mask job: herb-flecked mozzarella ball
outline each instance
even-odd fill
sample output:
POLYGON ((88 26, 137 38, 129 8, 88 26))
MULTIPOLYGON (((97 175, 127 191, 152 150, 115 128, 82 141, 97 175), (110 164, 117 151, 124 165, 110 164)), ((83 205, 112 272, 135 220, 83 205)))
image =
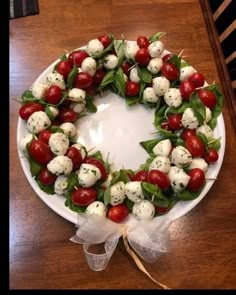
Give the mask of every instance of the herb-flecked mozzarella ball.
POLYGON ((206 161, 202 158, 193 158, 191 163, 189 167, 187 168, 191 170, 195 168, 198 168, 204 171, 204 173, 206 173, 208 169, 208 165, 206 161))
POLYGON ((182 146, 178 146, 174 148, 171 154, 171 162, 178 167, 182 168, 186 167, 190 165, 192 161, 192 156, 188 150, 184 147, 182 146))
POLYGON ((127 59, 134 60, 135 58, 135 56, 137 52, 139 49, 139 48, 136 42, 131 42, 127 41, 124 51, 125 51, 125 56, 127 59))
POLYGON ((31 88, 32 94, 35 98, 41 99, 41 98, 45 97, 45 94, 49 87, 47 84, 43 83, 37 83, 33 84, 31 88))
POLYGON ((50 161, 47 165, 47 169, 52 173, 57 175, 61 174, 68 175, 72 172, 73 166, 73 164, 70 158, 66 156, 62 155, 58 156, 57 156, 50 161))
POLYGON ((74 124, 70 122, 64 122, 66 123, 62 123, 59 127, 64 131, 64 134, 71 138, 75 137, 77 134, 77 130, 74 124))
POLYGON ((49 106, 49 111, 50 109, 51 114, 54 118, 58 116, 59 112, 58 108, 51 106, 49 106))
POLYGON ((71 88, 73 89, 69 90, 68 95, 69 98, 75 102, 84 102, 86 96, 86 92, 84 90, 77 88, 71 88))
POLYGON ((32 133, 37 134, 46 129, 51 125, 51 122, 48 116, 45 112, 41 111, 36 111, 28 118, 27 123, 27 129, 32 133))
POLYGON ((158 156, 154 158, 149 167, 149 171, 154 169, 159 170, 165 173, 168 173, 170 169, 170 159, 168 157, 164 156, 158 156))
POLYGON ((155 103, 159 100, 159 98, 156 94, 153 88, 154 87, 146 87, 143 92, 143 99, 148 102, 155 103))
POLYGON ((81 68, 82 72, 85 72, 91 75, 91 76, 95 76, 94 75, 96 71, 96 64, 97 66, 95 59, 91 57, 86 57, 81 64, 81 68))
POLYGON ((46 78, 46 82, 49 86, 53 85, 57 85, 59 87, 63 90, 65 89, 65 84, 64 77, 60 74, 56 72, 52 72, 48 74, 46 78))
POLYGON ((162 76, 158 77, 157 77, 152 80, 153 86, 155 93, 159 96, 163 96, 168 90, 170 86, 170 81, 166 78, 162 76))
POLYGON ((32 133, 28 133, 24 135, 19 142, 18 146, 19 146, 20 151, 24 153, 26 152, 26 146, 33 138, 33 137, 32 133))
POLYGON ((177 107, 181 105, 182 104, 182 100, 183 100, 179 89, 175 88, 169 88, 164 95, 164 99, 167 105, 170 106, 177 107))
POLYGON ((184 81, 188 79, 192 74, 196 72, 196 70, 191 66, 187 66, 180 69, 180 78, 179 76, 180 81, 184 81))
POLYGON ((136 219, 141 220, 149 220, 153 219, 153 218, 155 214, 155 208, 153 204, 149 201, 147 200, 143 200, 139 202, 134 204, 133 206, 132 213, 135 217, 136 219))
POLYGON ((84 187, 92 187, 101 177, 101 173, 99 169, 95 166, 91 164, 83 163, 82 165, 81 163, 80 169, 75 172, 78 174, 78 180, 80 185, 84 187))
POLYGON ((196 129, 198 127, 199 123, 198 119, 197 118, 194 113, 193 109, 191 108, 187 108, 184 112, 182 116, 182 120, 181 121, 184 128, 192 129, 196 129))
POLYGON ((206 108, 206 115, 205 122, 207 123, 211 120, 212 116, 212 114, 211 110, 207 107, 206 108))
POLYGON ((112 54, 107 54, 109 55, 105 56, 104 61, 104 67, 109 70, 111 70, 116 68, 118 64, 118 57, 116 55, 112 54))
POLYGON ((51 150, 54 154, 58 156, 63 155, 65 154, 69 146, 69 140, 67 135, 63 133, 58 132, 51 134, 51 135, 48 143, 51 150))
POLYGON ((187 186, 190 179, 190 176, 181 168, 174 166, 172 166, 168 174, 171 184, 172 189, 176 192, 180 192, 184 190, 187 186))
POLYGON ((162 53, 164 49, 164 46, 162 42, 160 41, 156 41, 152 42, 148 47, 148 50, 151 57, 154 58, 159 57, 162 53))
POLYGON ((66 193, 68 185, 68 177, 64 175, 59 175, 56 180, 54 184, 54 192, 58 195, 62 195, 66 193))
POLYGON ((162 58, 157 57, 152 59, 151 59, 148 64, 147 68, 152 74, 156 74, 159 73, 160 70, 163 64, 162 58))
POLYGON ((86 47, 86 52, 87 52, 89 56, 94 57, 95 57, 103 52, 104 48, 103 44, 97 39, 94 39, 89 41, 86 47))
POLYGON ((161 140, 161 141, 157 143, 153 149, 153 153, 156 155, 163 156, 169 156, 172 146, 171 141, 168 139, 164 139, 166 140, 161 140))
POLYGON ((123 202, 125 198, 125 185, 123 181, 120 181, 114 184, 110 187, 110 204, 113 206, 123 203, 123 202))
POLYGON ((130 72, 130 80, 133 82, 139 83, 140 81, 140 77, 139 79, 137 68, 135 67, 131 69, 130 72))
POLYGON ((85 147, 81 144, 80 143, 76 143, 71 146, 74 147, 79 151, 80 151, 82 158, 83 159, 87 156, 87 152, 85 147))
POLYGON ((210 126, 206 124, 204 124, 202 125, 196 129, 196 132, 200 132, 204 134, 207 138, 212 138, 213 136, 213 132, 210 126))
POLYGON ((143 190, 142 192, 141 182, 139 181, 132 181, 125 184, 125 196, 130 200, 135 203, 138 202, 142 201, 144 199, 143 190))
POLYGON ((86 104, 85 99, 84 101, 74 102, 70 103, 69 108, 71 109, 78 114, 84 111, 85 110, 85 106, 86 104))
POLYGON ((106 210, 105 206, 102 202, 98 201, 95 201, 93 202, 89 205, 88 206, 85 211, 85 212, 87 215, 91 215, 93 214, 105 217, 106 215, 106 210))

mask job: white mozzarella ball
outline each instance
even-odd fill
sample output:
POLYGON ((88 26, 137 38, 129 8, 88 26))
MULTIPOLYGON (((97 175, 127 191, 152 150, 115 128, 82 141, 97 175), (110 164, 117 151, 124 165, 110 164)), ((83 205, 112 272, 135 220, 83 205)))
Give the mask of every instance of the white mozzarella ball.
POLYGON ((63 133, 58 132, 51 134, 51 135, 48 143, 50 148, 52 152, 58 156, 63 155, 65 154, 69 146, 69 140, 67 135, 63 133))
POLYGON ((196 129, 198 127, 199 123, 198 119, 197 118, 194 113, 193 109, 191 108, 187 108, 184 112, 182 116, 182 117, 181 121, 184 128, 192 129, 196 129))
POLYGON ((72 172, 73 166, 73 164, 70 158, 66 156, 62 155, 58 156, 57 156, 50 161, 47 165, 47 169, 52 173, 57 175, 61 174, 68 175, 72 172))
POLYGON ((123 181, 120 181, 114 184, 110 187, 110 204, 113 206, 123 203, 123 202, 125 198, 125 185, 123 181))
POLYGON ((28 118, 27 123, 27 129, 32 133, 37 134, 46 129, 51 125, 51 122, 48 116, 45 112, 41 111, 36 111, 28 118))
POLYGON ((59 175, 56 180, 54 184, 54 191, 57 195, 61 195, 65 194, 68 186, 68 177, 64 175, 59 175))
POLYGON ((79 114, 80 113, 84 111, 86 103, 85 101, 81 101, 79 102, 74 102, 70 103, 69 108, 73 110, 75 112, 79 114))
POLYGON ((24 153, 26 152, 26 145, 33 139, 33 135, 32 133, 28 133, 24 135, 25 136, 21 138, 18 145, 19 150, 24 153))
POLYGON ((77 130, 74 124, 70 122, 64 122, 66 123, 62 123, 59 127, 64 131, 64 134, 71 138, 75 137, 77 134, 77 130))
POLYGON ((91 75, 91 76, 95 76, 94 75, 96 71, 96 62, 94 58, 90 57, 86 57, 81 64, 81 68, 82 72, 85 72, 91 75))
POLYGON ((86 95, 86 94, 85 90, 84 90, 77 88, 71 88, 73 89, 69 90, 68 95, 69 98, 75 102, 84 102, 86 95))
POLYGON ((44 97, 45 97, 46 91, 48 90, 49 86, 47 84, 43 83, 36 83, 31 87, 32 95, 36 98, 40 99, 44 97))
POLYGON ((103 52, 104 48, 103 44, 97 39, 94 39, 89 41, 86 47, 86 52, 87 52, 89 56, 94 57, 95 57, 103 52))
POLYGON ((118 57, 116 55, 112 54, 107 54, 109 55, 105 56, 104 61, 104 67, 109 70, 112 70, 116 68, 118 64, 118 57))
POLYGON ((182 146, 178 146, 174 148, 171 154, 171 162, 178 167, 182 168, 186 167, 190 165, 192 161, 192 157, 191 153, 184 147, 182 146))
POLYGON ((111 180, 112 180, 112 176, 110 173, 107 178, 101 185, 101 187, 106 188, 109 186, 110 186, 111 180))
POLYGON ((155 103, 159 100, 159 98, 156 94, 153 87, 146 87, 143 92, 143 99, 148 102, 155 103))
POLYGON ((91 164, 89 164, 83 163, 82 165, 81 163, 80 169, 75 172, 78 174, 78 180, 80 185, 84 187, 92 187, 101 177, 101 173, 99 169, 95 166, 91 164))
POLYGON ((138 71, 136 67, 135 67, 131 69, 130 72, 130 80, 134 82, 139 83, 140 81, 140 79, 138 75, 138 71))
POLYGON ((139 49, 139 48, 136 42, 133 42, 127 41, 124 51, 125 51, 125 56, 127 59, 134 60, 135 58, 135 56, 137 52, 139 49))
POLYGON ((142 192, 141 182, 139 181, 132 181, 125 184, 125 196, 130 200, 135 203, 138 202, 142 201, 144 199, 143 190, 142 192))
POLYGON ((154 58, 150 60, 148 65, 147 68, 152 74, 156 74, 159 73, 160 70, 163 64, 162 58, 156 57, 158 58, 154 58))
POLYGON ((46 78, 46 82, 49 86, 53 85, 57 85, 59 87, 63 90, 66 88, 65 85, 64 77, 60 74, 56 72, 52 72, 48 74, 46 78))
POLYGON ((154 158, 149 167, 149 171, 152 170, 159 170, 165 173, 168 173, 170 169, 170 159, 168 157, 164 156, 158 156, 154 158))
POLYGON ((85 211, 85 212, 87 215, 91 215, 93 214, 105 217, 106 215, 106 210, 105 206, 102 202, 98 201, 95 201, 89 205, 88 206, 85 211))
POLYGON ((207 138, 212 138, 213 136, 213 132, 210 126, 206 124, 204 124, 202 125, 196 129, 196 132, 200 132, 204 134, 207 138))
POLYGON ((164 49, 164 46, 162 42, 160 41, 156 41, 152 42, 148 47, 148 50, 151 57, 154 58, 159 57, 162 53, 164 49))
POLYGON ((168 174, 171 184, 172 189, 176 192, 180 192, 184 190, 187 186, 190 179, 190 176, 181 168, 174 166, 172 166, 168 174))
POLYGON ((196 70, 191 66, 187 66, 180 69, 180 78, 179 76, 180 81, 184 81, 188 79, 192 74, 196 72, 196 70))
POLYGON ((168 90, 170 86, 170 81, 166 78, 162 76, 158 77, 157 77, 152 80, 153 86, 155 93, 159 96, 163 96, 168 90))
POLYGON ((164 99, 167 105, 171 106, 176 107, 180 106, 182 104, 182 100, 183 100, 179 89, 175 88, 169 88, 165 94, 164 95, 164 99))
POLYGON ((206 117, 205 122, 207 123, 211 120, 212 116, 212 114, 211 110, 207 107, 206 108, 206 117))
POLYGON ((51 113, 54 118, 58 116, 59 112, 58 108, 51 106, 49 106, 49 109, 51 113))
POLYGON ((208 169, 208 165, 206 161, 202 158, 193 158, 191 163, 189 167, 187 168, 191 170, 195 168, 198 168, 204 171, 204 173, 206 173, 208 169))
POLYGON ((85 147, 81 144, 80 143, 76 143, 71 146, 74 147, 80 151, 82 158, 83 159, 87 156, 87 152, 85 147))
POLYGON ((155 214, 155 208, 153 204, 150 201, 146 200, 142 200, 141 202, 135 203, 132 210, 132 214, 134 215, 136 219, 141 220, 149 220, 153 219, 153 218, 155 214))
POLYGON ((164 139, 166 140, 163 140, 156 144, 154 148, 153 147, 153 152, 155 155, 164 156, 169 156, 172 146, 171 141, 168 139, 164 139))

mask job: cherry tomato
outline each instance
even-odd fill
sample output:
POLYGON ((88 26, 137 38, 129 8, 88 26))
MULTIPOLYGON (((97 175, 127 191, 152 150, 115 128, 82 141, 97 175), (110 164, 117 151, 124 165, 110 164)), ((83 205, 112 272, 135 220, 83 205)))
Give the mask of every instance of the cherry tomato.
POLYGON ((148 172, 147 178, 147 182, 157 185, 160 189, 164 190, 170 187, 170 182, 169 178, 166 174, 159 170, 153 169, 148 172))
POLYGON ((83 161, 83 163, 91 164, 95 166, 100 170, 101 174, 101 180, 106 180, 107 176, 107 172, 105 167, 103 163, 99 160, 93 157, 86 157, 83 161))
POLYGON ((181 137, 185 142, 187 138, 191 136, 196 136, 196 130, 192 129, 184 129, 181 134, 181 137))
POLYGON ((131 181, 135 181, 134 180, 133 177, 134 179, 134 174, 133 174, 128 171, 126 171, 126 172, 128 176, 131 181))
POLYGON ((45 168, 40 172, 39 177, 39 181, 44 185, 50 185, 54 184, 57 178, 57 175, 53 174, 46 168, 45 168))
POLYGON ((192 82, 195 86, 195 88, 201 87, 203 86, 205 81, 205 77, 199 72, 197 72, 193 73, 189 78, 188 81, 192 82))
POLYGON ((205 151, 205 146, 202 140, 197 136, 190 136, 185 140, 186 147, 189 151, 193 157, 202 157, 204 155, 205 151))
POLYGON ((169 53, 167 54, 166 55, 162 57, 163 62, 165 63, 174 55, 170 53, 169 53))
POLYGON ((177 80, 179 77, 179 70, 174 64, 166 62, 166 63, 163 64, 161 68, 161 72, 164 77, 171 81, 177 80))
POLYGON ((139 47, 140 48, 148 48, 148 47, 150 43, 147 37, 145 36, 139 36, 137 39, 137 44, 139 47))
POLYGON ((67 78, 69 74, 72 69, 72 68, 68 61, 61 61, 57 64, 56 69, 56 71, 61 74, 64 78, 64 79, 68 79, 67 78))
POLYGON ((92 76, 88 73, 84 72, 81 72, 77 74, 74 81, 74 87, 76 88, 85 89, 92 85, 93 81, 93 80, 92 76))
POLYGON ((140 48, 137 52, 135 56, 136 63, 137 61, 139 65, 143 66, 147 66, 149 62, 151 59, 151 57, 147 48, 140 48))
POLYGON ((87 88, 86 89, 86 93, 93 96, 97 94, 97 89, 95 85, 93 84, 87 88))
POLYGON ((139 94, 139 84, 135 82, 131 81, 127 81, 126 84, 126 95, 131 96, 135 96, 139 94))
POLYGON ((217 151, 215 149, 211 148, 210 147, 208 151, 204 156, 204 158, 206 162, 210 164, 211 163, 215 163, 218 159, 219 156, 218 155, 217 151))
POLYGON ((110 45, 111 41, 110 37, 106 34, 99 36, 98 39, 103 45, 105 49, 107 47, 110 45))
POLYGON ((57 117, 59 121, 63 123, 65 122, 69 122, 74 123, 78 118, 77 113, 70 109, 62 109, 59 114, 58 117, 57 117))
POLYGON ((48 144, 50 136, 51 136, 52 132, 49 130, 44 130, 40 132, 38 136, 38 139, 43 142, 47 144, 48 144))
POLYGON ((46 92, 45 96, 45 100, 49 103, 52 104, 57 104, 61 101, 62 95, 62 90, 59 86, 55 85, 51 85, 46 92))
POLYGON ((73 147, 69 147, 65 155, 70 158, 73 164, 73 170, 75 170, 79 168, 83 161, 83 160, 82 156, 80 152, 77 148, 73 147))
POLYGON ((78 50, 71 52, 68 57, 68 62, 71 67, 73 67, 74 64, 79 67, 80 67, 83 61, 87 56, 88 58, 88 53, 87 55, 86 51, 82 50, 78 50))
POLYGON ((170 129, 167 121, 165 121, 161 123, 161 128, 166 130, 169 131, 170 129))
POLYGON ((195 90, 195 86, 192 82, 185 80, 186 81, 182 81, 180 85, 180 90, 181 96, 182 96, 184 100, 189 100, 190 96, 195 90))
POLYGON ((190 177, 189 184, 188 182, 187 189, 190 191, 198 191, 204 185, 205 181, 205 176, 204 171, 198 168, 194 168, 188 172, 188 174, 190 177))
POLYGON ((27 103, 21 106, 21 108, 19 110, 19 116, 24 120, 28 120, 28 119, 34 112, 39 111, 44 111, 44 109, 43 105, 35 102, 30 102, 28 103, 27 103))
POLYGON ((172 130, 178 130, 182 128, 182 124, 181 119, 182 121, 182 115, 180 114, 173 114, 169 115, 167 120, 169 128, 172 130))
POLYGON ((121 222, 129 215, 129 211, 126 205, 122 204, 121 204, 114 206, 110 207, 108 211, 108 215, 109 219, 110 219, 114 222, 119 223, 121 222))
POLYGON ((34 140, 29 144, 29 148, 28 148, 30 156, 38 163, 41 164, 45 165, 46 164, 54 158, 52 157, 54 157, 52 152, 47 144, 39 140, 34 140))
POLYGON ((101 69, 97 69, 93 77, 93 83, 96 85, 100 85, 100 84, 105 76, 106 74, 106 72, 105 71, 101 69))
POLYGON ((93 188, 84 188, 80 187, 72 192, 71 199, 74 204, 80 206, 87 206, 95 201, 97 197, 97 191, 93 188))
POLYGON ((203 90, 199 90, 198 95, 203 104, 207 107, 211 109, 212 109, 216 106, 217 102, 217 99, 215 95, 212 91, 205 89, 201 89, 203 90))
POLYGON ((133 177, 133 181, 147 181, 147 179, 148 171, 141 170, 137 172, 133 177))
POLYGON ((124 62, 123 62, 122 66, 121 66, 124 73, 128 76, 129 76, 129 70, 132 65, 128 62, 126 61, 124 62))
POLYGON ((165 207, 155 206, 155 209, 156 213, 161 214, 165 214, 169 211, 169 207, 165 207))

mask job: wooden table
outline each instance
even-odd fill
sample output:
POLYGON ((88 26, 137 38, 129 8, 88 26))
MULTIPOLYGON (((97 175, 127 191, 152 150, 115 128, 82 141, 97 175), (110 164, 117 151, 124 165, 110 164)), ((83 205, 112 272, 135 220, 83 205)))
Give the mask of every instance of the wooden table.
MULTIPOLYGON (((199 2, 195 0, 162 1, 154 0, 119 0, 106 0, 102 1, 90 0, 73 1, 39 0, 40 14, 16 19, 10 21, 10 97, 19 97, 23 91, 29 87, 43 70, 66 50, 70 50, 86 44, 90 40, 106 32, 112 32, 118 39, 123 32, 126 39, 133 39, 140 35, 149 36, 158 31, 169 32, 163 39, 166 48, 178 54, 182 49, 194 67, 204 74, 208 82, 220 82, 199 2)), ((70 242, 69 238, 76 232, 73 224, 58 215, 45 205, 30 186, 23 172, 18 158, 16 142, 16 133, 19 104, 10 98, 10 272, 10 289, 153 289, 157 288, 136 266, 120 241, 116 250, 107 268, 101 272, 94 272, 87 265, 81 246, 70 242)), ((236 187, 235 133, 229 113, 229 108, 226 99, 223 112, 226 128, 227 141, 224 161, 217 181, 204 199, 190 212, 173 223, 170 228, 171 242, 170 252, 164 255, 154 264, 143 263, 151 274, 172 289, 225 289, 236 288, 236 187)))

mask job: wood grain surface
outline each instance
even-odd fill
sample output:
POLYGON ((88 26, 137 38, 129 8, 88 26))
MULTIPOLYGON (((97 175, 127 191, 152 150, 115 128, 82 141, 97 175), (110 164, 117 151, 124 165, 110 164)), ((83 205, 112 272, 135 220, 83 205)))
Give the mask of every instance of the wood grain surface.
MULTIPOLYGON (((126 39, 134 40, 139 35, 150 36, 160 30, 168 33, 163 39, 166 49, 178 54, 183 48, 187 60, 198 70, 203 73, 209 84, 216 80, 221 86, 199 1, 193 0, 164 1, 152 0, 123 0, 117 1, 106 0, 100 1, 90 0, 52 1, 39 0, 40 14, 16 19, 10 20, 10 218, 10 289, 154 289, 158 287, 138 270, 132 259, 126 251, 121 240, 107 268, 101 272, 94 272, 87 265, 81 246, 68 241, 75 231, 75 226, 58 215, 44 204, 31 187, 24 174, 18 158, 16 142, 16 135, 19 105, 12 97, 19 97, 24 90, 29 88, 42 71, 66 50, 71 50, 86 44, 90 40, 104 33, 113 33, 117 39, 123 34, 126 39)), ((223 111, 226 128, 226 149, 222 168, 215 183, 210 191, 200 203, 187 214, 173 223, 170 228, 171 244, 170 252, 164 255, 154 264, 144 263, 149 272, 163 283, 174 289, 236 289, 236 165, 235 154, 236 138, 229 111, 229 107, 226 99, 223 111)))

